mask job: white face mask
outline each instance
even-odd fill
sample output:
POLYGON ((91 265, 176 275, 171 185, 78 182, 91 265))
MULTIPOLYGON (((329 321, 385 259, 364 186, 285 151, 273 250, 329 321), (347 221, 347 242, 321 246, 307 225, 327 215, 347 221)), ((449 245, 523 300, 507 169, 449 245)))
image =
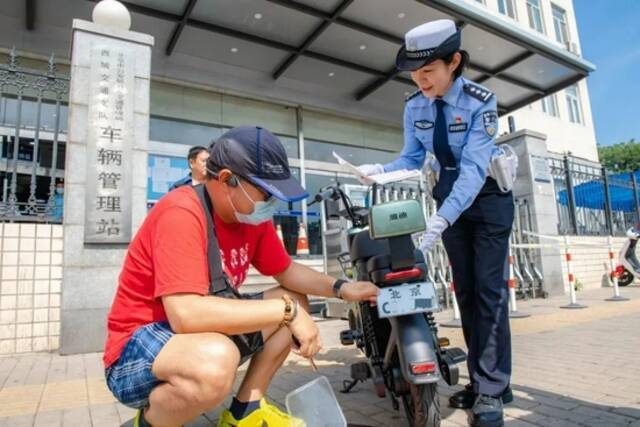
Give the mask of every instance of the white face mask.
POLYGON ((254 204, 254 208, 251 214, 245 214, 238 212, 230 197, 229 200, 234 210, 235 216, 238 222, 253 225, 257 225, 271 220, 276 210, 277 200, 272 197, 267 201, 259 201, 257 202, 252 199, 246 191, 241 183, 239 182, 239 186, 247 198, 254 204))

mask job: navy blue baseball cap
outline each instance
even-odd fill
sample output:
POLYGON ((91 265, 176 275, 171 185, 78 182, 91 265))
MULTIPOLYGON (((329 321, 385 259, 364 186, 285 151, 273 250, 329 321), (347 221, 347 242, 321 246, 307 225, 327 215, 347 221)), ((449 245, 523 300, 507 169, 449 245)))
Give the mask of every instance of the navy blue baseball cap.
POLYGON ((207 168, 214 172, 226 167, 237 175, 247 180, 264 191, 280 200, 287 202, 294 202, 310 196, 291 173, 289 166, 285 149, 280 140, 268 130, 260 127, 250 126, 241 126, 229 130, 210 146, 210 155, 207 161, 207 168))

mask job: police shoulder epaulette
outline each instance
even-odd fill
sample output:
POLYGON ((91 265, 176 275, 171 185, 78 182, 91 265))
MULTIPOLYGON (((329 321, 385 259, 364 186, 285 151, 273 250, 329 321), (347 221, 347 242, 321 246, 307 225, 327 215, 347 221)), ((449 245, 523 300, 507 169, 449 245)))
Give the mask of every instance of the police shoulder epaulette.
POLYGON ((492 92, 482 87, 467 83, 463 87, 464 92, 473 97, 485 103, 493 96, 492 92))
POLYGON ((421 90, 418 90, 413 93, 409 95, 405 98, 405 102, 407 102, 412 99, 421 94, 421 90))

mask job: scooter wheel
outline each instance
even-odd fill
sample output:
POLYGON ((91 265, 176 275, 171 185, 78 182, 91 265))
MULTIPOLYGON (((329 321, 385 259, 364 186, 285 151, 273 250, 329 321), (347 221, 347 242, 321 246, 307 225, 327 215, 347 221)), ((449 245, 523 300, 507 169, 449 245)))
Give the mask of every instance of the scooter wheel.
POLYGON ((627 286, 632 283, 633 283, 634 279, 634 275, 632 273, 625 269, 620 275, 618 278, 618 285, 621 286, 627 286))

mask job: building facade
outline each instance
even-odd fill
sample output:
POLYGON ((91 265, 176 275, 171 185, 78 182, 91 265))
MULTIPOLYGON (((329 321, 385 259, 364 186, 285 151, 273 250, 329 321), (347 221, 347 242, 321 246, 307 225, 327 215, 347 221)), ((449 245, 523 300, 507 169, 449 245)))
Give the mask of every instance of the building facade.
MULTIPOLYGON (((560 154, 570 153, 574 156, 594 162, 598 162, 597 145, 591 108, 587 81, 583 80, 511 113, 514 118, 517 129, 531 129, 547 135, 547 144, 549 151, 560 154)), ((523 31, 545 40, 577 56, 582 56, 579 33, 572 0, 466 0, 470 7, 480 7, 487 10, 498 18, 513 22, 523 31)), ((500 121, 501 133, 509 129, 507 119, 504 115, 500 121)))
MULTIPOLYGON (((157 37, 152 71, 150 135, 152 150, 149 160, 149 207, 166 192, 172 183, 188 172, 185 154, 190 146, 209 144, 227 128, 242 124, 255 124, 270 128, 282 137, 296 172, 304 171, 301 177, 312 192, 339 176, 348 184, 350 177, 340 174, 330 154, 334 150, 356 163, 390 161, 402 146, 401 114, 404 96, 414 90, 407 77, 402 83, 392 82, 395 90, 380 89, 369 96, 375 98, 364 110, 348 107, 347 115, 337 109, 335 103, 322 102, 321 92, 343 85, 350 77, 337 66, 318 79, 326 87, 311 87, 319 99, 301 103, 283 96, 265 96, 249 89, 239 90, 229 76, 237 67, 237 57, 243 54, 242 42, 236 43, 224 53, 215 48, 217 69, 224 73, 224 78, 205 78, 206 66, 194 61, 211 62, 211 55, 194 51, 193 37, 211 37, 195 29, 189 29, 177 49, 183 45, 185 59, 181 59, 182 72, 167 72, 177 62, 164 51, 169 42, 166 35, 157 37), (379 105, 388 107, 387 111, 379 110, 379 105)), ((577 83, 501 117, 501 134, 508 131, 507 115, 513 116, 517 129, 526 128, 546 134, 548 150, 559 154, 568 153, 597 163, 597 151, 586 80, 577 83)), ((465 0, 467 8, 487 11, 498 21, 503 20, 509 25, 516 24, 519 30, 576 55, 580 52, 578 31, 571 0, 465 0)), ((44 20, 31 31, 24 30, 24 6, 17 1, 3 2, 0 11, 7 33, 13 28, 15 32, 4 47, 6 52, 22 33, 32 36, 19 52, 24 57, 43 58, 46 51, 64 52, 59 61, 59 73, 66 74, 64 45, 68 43, 64 25, 68 18, 89 16, 93 4, 79 1, 75 8, 56 10, 48 1, 39 6, 40 16, 54 14, 49 22, 44 20)), ((296 222, 308 223, 312 254, 319 254, 318 209, 295 206, 282 206, 276 221, 281 222, 290 250, 297 235, 296 222)), ((268 2, 256 2, 244 11, 224 12, 257 34, 262 34, 264 22, 269 16, 264 7, 268 2)), ((4 126, 4 159, 10 158, 11 136, 17 113, 15 100, 5 95, 0 125, 4 126)), ((475 33, 463 34, 463 47, 468 49, 473 59, 486 56, 485 47, 472 43, 475 33)), ((393 9, 394 14, 389 13, 401 28, 409 26, 407 9, 416 6, 408 2, 393 9)), ((27 99, 22 115, 23 126, 32 126, 36 116, 34 96, 27 99)), ((133 29, 145 32, 155 23, 147 14, 134 14, 133 29)), ((18 200, 26 201, 29 196, 27 174, 18 175, 18 200)), ((52 131, 52 103, 45 103, 43 118, 45 131, 52 131)), ((157 2, 157 10, 169 12, 180 12, 180 2, 157 2)), ((29 162, 32 144, 27 139, 20 144, 19 155, 29 162)), ((358 55, 366 56, 365 38, 351 42, 358 55)), ((331 40, 320 40, 320 45, 343 41, 352 34, 338 34, 331 40)), ((386 49, 387 58, 372 59, 371 63, 392 62, 394 50, 386 49)), ((60 120, 63 141, 66 124, 66 108, 63 104, 60 120)), ((24 59, 25 65, 45 69, 45 62, 24 59)), ((310 68, 290 73, 325 72, 311 63, 310 68)), ((58 163, 64 164, 64 141, 59 146, 58 163)), ((133 8, 154 3, 133 1, 127 4, 133 8)), ((47 157, 49 143, 44 141, 40 156, 47 157)), ((474 79, 473 70, 466 75, 474 79)))
MULTIPOLYGON (((464 28, 463 45, 475 61, 465 75, 482 83, 498 95, 502 132, 508 131, 507 116, 514 116, 517 129, 528 128, 547 135, 548 150, 560 154, 567 151, 595 162, 597 156, 585 77, 594 67, 572 52, 580 50, 571 1, 523 0, 419 0, 374 0, 356 0, 335 19, 330 18, 342 2, 335 0, 274 1, 270 0, 200 0, 190 15, 186 15, 187 0, 132 0, 124 2, 132 13, 132 30, 155 36, 151 66, 148 162, 135 168, 147 168, 147 205, 150 209, 175 181, 187 174, 186 154, 192 145, 207 146, 231 126, 256 125, 270 129, 283 140, 293 170, 311 194, 330 183, 358 184, 338 166, 332 156, 334 151, 355 164, 391 161, 403 147, 402 118, 405 97, 416 90, 407 73, 397 73, 392 65, 405 31, 430 19, 453 18, 464 28), (560 33, 568 45, 556 41, 554 18, 560 33), (556 101, 538 101, 547 92, 556 101), (326 28, 320 37, 311 37, 318 28, 326 28)), ((98 286, 63 283, 62 250, 67 254, 68 236, 63 236, 64 209, 74 209, 73 198, 65 194, 65 205, 56 209, 54 189, 62 184, 68 164, 75 159, 66 149, 69 95, 64 91, 54 94, 20 83, 29 76, 68 83, 71 24, 73 18, 90 20, 94 2, 83 0, 26 2, 11 0, 0 2, 0 63, 7 65, 0 69, 0 184, 2 227, 0 302, 0 353, 59 349, 61 325, 61 299, 76 304, 91 320, 83 325, 91 339, 80 346, 69 346, 65 352, 100 350, 105 318, 118 278, 102 276, 98 286), (25 3, 38 8, 29 14, 25 3)), ((311 257, 322 255, 319 207, 300 203, 282 204, 273 220, 281 226, 288 251, 294 255, 300 224, 306 224, 311 257)), ((418 183, 404 183, 397 188, 417 194, 418 183)), ((107 248, 113 265, 124 255, 107 248)))

